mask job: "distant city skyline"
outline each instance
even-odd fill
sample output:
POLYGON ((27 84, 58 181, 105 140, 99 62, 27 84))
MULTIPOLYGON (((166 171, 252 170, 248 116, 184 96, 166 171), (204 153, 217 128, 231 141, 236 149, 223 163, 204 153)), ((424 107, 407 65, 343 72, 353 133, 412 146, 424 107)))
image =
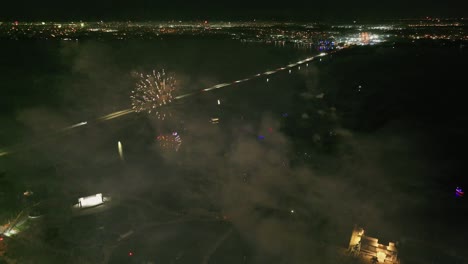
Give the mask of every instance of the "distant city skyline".
POLYGON ((251 21, 239 22, 194 21, 190 22, 176 20, 163 22, 142 22, 128 21, 92 22, 86 21, 64 22, 45 21, 37 22, 20 21, 0 22, 0 39, 59 39, 68 41, 73 40, 98 38, 103 39, 158 39, 164 36, 213 36, 245 42, 260 42, 277 46, 294 45, 309 49, 315 48, 321 51, 331 50, 349 45, 371 45, 387 41, 391 38, 412 40, 423 39, 468 40, 468 36, 462 31, 466 24, 461 20, 427 19, 425 20, 389 20, 382 23, 360 23, 356 21, 341 24, 284 22, 255 22, 251 21))

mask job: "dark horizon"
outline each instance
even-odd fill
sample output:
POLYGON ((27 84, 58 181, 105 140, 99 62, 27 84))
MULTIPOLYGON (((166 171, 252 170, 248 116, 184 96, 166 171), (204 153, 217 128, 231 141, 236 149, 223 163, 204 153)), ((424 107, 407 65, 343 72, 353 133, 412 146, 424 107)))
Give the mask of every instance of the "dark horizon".
POLYGON ((361 19, 357 18, 353 19, 338 19, 334 20, 328 19, 318 19, 314 20, 298 19, 294 20, 292 19, 270 18, 235 18, 231 19, 227 18, 223 19, 197 18, 178 19, 174 18, 160 19, 94 19, 91 18, 87 19, 38 19, 16 19, 0 20, 0 23, 13 23, 17 22, 22 23, 38 23, 42 22, 49 23, 71 23, 69 22, 77 23, 81 22, 96 23, 110 23, 114 22, 123 23, 165 23, 172 22, 195 23, 200 23, 207 22, 208 24, 213 23, 224 23, 228 22, 239 23, 253 22, 264 23, 315 23, 320 24, 351 23, 361 24, 372 23, 380 23, 402 21, 435 21, 439 20, 444 21, 468 21, 468 17, 431 17, 427 16, 425 17, 419 16, 417 17, 401 17, 377 19, 361 19))
POLYGON ((31 21, 42 20, 81 20, 86 21, 93 20, 98 21, 102 20, 113 21, 131 20, 138 21, 150 20, 154 21, 171 20, 251 20, 308 21, 372 20, 436 17, 445 18, 460 18, 468 16, 466 3, 458 0, 452 0, 448 2, 422 1, 414 1, 410 3, 402 0, 396 0, 391 4, 374 3, 373 1, 365 0, 351 2, 342 0, 332 2, 306 3, 297 0, 289 1, 284 5, 272 4, 266 1, 239 1, 234 5, 226 5, 213 1, 206 1, 202 3, 184 3, 180 1, 162 2, 152 2, 145 0, 138 0, 130 3, 119 1, 113 3, 105 2, 93 2, 86 0, 80 1, 78 5, 72 6, 58 1, 50 0, 37 2, 29 0, 24 0, 20 6, 17 2, 5 2, 0 12, 0 21, 6 21, 27 20, 31 21))

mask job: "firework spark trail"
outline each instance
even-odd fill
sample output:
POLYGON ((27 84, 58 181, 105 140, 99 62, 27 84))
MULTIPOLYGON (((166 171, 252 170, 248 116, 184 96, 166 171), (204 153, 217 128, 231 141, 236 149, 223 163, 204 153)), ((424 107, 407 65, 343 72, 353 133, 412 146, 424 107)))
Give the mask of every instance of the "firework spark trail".
POLYGON ((224 242, 232 233, 233 232, 233 228, 231 227, 219 238, 209 250, 205 256, 203 257, 202 264, 208 264, 211 257, 224 242))
POLYGON ((167 150, 170 149, 177 151, 178 151, 182 143, 182 140, 180 136, 177 132, 173 132, 172 134, 159 135, 156 139, 159 143, 160 147, 167 150))
POLYGON ((116 112, 100 117, 96 120, 101 121, 106 121, 120 117, 136 112, 132 109, 126 109, 124 110, 116 111, 116 112))
MULTIPOLYGON (((118 118, 132 113, 146 111, 150 113, 155 110, 159 119, 165 119, 164 113, 158 108, 172 102, 174 100, 178 100, 198 94, 201 92, 206 92, 231 86, 240 83, 249 81, 263 76, 267 76, 282 71, 296 67, 309 62, 318 57, 322 57, 328 55, 325 53, 321 53, 319 54, 275 70, 257 74, 250 77, 239 80, 229 83, 218 84, 201 90, 174 97, 171 95, 175 89, 176 81, 174 77, 166 75, 164 69, 160 72, 153 71, 151 75, 146 75, 140 74, 140 80, 137 84, 136 88, 133 92, 131 97, 132 101, 132 109, 126 109, 114 112, 98 118, 95 121, 106 121, 118 118)), ((88 125, 88 122, 82 122, 59 130, 59 132, 63 132, 87 125, 88 125)), ((0 157, 1 157, 11 154, 16 151, 4 149, 0 151, 0 157)))
POLYGON ((60 131, 66 131, 82 126, 87 125, 87 122, 83 122, 67 127, 64 128, 60 131))
POLYGON ((43 135, 41 139, 37 139, 27 144, 23 143, 24 144, 19 144, 9 148, 8 150, 4 149, 0 150, 0 157, 12 154, 23 150, 29 147, 29 148, 32 147, 37 146, 46 142, 52 138, 56 136, 64 134, 69 131, 76 128, 87 125, 89 123, 87 122, 81 122, 76 124, 75 124, 55 131, 45 135, 43 135))
MULTIPOLYGON (((32 142, 16 145, 9 148, 0 150, 0 157, 6 156, 15 153, 22 151, 26 149, 41 145, 52 139, 53 137, 65 134, 65 133, 75 129, 81 127, 88 125, 89 123, 85 121, 55 131, 47 135, 43 135, 40 139, 36 139, 32 142)), ((102 121, 106 121, 126 115, 134 112, 134 109, 126 109, 109 114, 96 119, 96 122, 102 121)))
POLYGON ((121 161, 125 161, 124 157, 122 144, 121 141, 118 141, 118 150, 119 156, 121 160, 121 161))

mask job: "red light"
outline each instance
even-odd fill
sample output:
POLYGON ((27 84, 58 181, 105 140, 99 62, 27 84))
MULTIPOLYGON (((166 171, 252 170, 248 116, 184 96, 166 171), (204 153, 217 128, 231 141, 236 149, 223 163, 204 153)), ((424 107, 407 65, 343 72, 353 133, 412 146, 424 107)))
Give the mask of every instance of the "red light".
POLYGON ((129 252, 128 254, 129 256, 133 256, 133 252, 129 252))
POLYGON ((3 241, 3 237, 0 237, 0 241, 3 241))

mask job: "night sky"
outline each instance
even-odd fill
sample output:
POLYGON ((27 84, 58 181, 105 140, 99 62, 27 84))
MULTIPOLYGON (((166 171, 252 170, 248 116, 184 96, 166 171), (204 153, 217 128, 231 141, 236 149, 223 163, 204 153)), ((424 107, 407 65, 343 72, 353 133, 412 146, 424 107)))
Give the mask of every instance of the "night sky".
POLYGON ((356 1, 341 0, 333 1, 307 1, 297 0, 276 2, 263 0, 251 1, 244 0, 227 2, 221 1, 199 1, 191 2, 178 0, 174 1, 153 1, 147 0, 125 1, 94 1, 88 0, 76 1, 72 3, 64 1, 50 0, 40 1, 25 0, 21 1, 7 1, 3 3, 0 12, 0 20, 72 20, 76 19, 89 20, 156 20, 179 19, 212 19, 216 20, 231 19, 267 19, 290 20, 330 20, 367 19, 371 20, 414 17, 462 17, 467 15, 467 5, 465 1, 459 0, 437 1, 424 1, 420 0, 412 1, 397 0, 389 1, 360 0, 356 1))

